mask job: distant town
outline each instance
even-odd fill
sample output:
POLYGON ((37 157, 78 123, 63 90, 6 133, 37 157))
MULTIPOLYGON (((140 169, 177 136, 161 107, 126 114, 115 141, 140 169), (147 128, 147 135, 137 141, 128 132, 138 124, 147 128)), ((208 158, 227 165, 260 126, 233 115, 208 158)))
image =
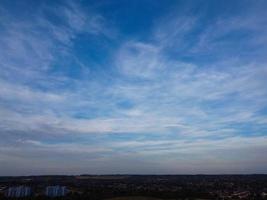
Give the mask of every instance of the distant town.
POLYGON ((161 199, 176 200, 227 200, 237 199, 252 200, 262 200, 267 199, 267 175, 81 175, 77 176, 44 176, 10 177, 0 177, 0 198, 3 199, 54 199, 81 199, 100 200, 104 199, 121 200, 157 200, 161 199))

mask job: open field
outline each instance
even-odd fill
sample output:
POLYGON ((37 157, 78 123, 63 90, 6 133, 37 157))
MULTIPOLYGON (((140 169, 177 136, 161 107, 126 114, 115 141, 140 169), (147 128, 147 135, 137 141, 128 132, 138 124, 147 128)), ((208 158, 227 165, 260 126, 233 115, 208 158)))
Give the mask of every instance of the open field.
POLYGON ((108 199, 106 200, 163 200, 158 198, 148 197, 136 196, 134 197, 119 197, 108 199))
POLYGON ((106 180, 112 180, 125 179, 129 177, 130 176, 123 175, 119 176, 121 175, 103 175, 99 176, 95 175, 97 176, 87 175, 89 176, 85 175, 81 175, 83 176, 77 176, 74 178, 79 179, 91 179, 106 180))
MULTIPOLYGON (((105 200, 163 200, 163 199, 162 199, 151 197, 135 196, 129 196, 127 197, 119 197, 107 199, 105 200)), ((197 200, 206 200, 204 199, 194 199, 197 200)), ((168 200, 174 200, 172 199, 167 199, 168 200)), ((167 200, 165 199, 164 200, 167 200)))

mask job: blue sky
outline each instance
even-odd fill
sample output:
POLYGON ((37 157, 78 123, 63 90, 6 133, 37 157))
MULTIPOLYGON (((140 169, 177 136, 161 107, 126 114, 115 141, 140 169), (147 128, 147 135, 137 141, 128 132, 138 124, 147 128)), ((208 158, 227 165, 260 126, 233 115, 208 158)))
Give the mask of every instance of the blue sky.
POLYGON ((121 173, 142 174, 254 173, 267 173, 267 22, 267 1, 154 1, 150 0, 122 1, 15 1, 2 0, 0 6, 0 175, 61 174, 80 174, 84 173, 99 174, 121 173))

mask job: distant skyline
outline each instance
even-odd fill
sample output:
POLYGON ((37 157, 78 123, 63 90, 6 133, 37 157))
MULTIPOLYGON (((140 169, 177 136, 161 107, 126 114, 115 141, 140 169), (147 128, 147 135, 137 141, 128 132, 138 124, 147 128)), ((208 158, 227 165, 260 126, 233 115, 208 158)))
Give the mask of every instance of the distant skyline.
POLYGON ((215 0, 185 1, 124 0, 77 1, 13 0, 0 0, 0 176, 8 175, 79 174, 204 174, 267 173, 267 1, 240 0, 230 1, 215 0))

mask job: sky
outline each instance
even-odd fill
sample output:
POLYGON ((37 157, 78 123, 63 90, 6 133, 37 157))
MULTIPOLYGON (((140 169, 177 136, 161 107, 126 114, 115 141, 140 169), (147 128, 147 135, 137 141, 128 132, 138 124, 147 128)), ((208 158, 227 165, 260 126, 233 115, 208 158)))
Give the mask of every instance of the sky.
POLYGON ((229 0, 166 1, 140 0, 127 1, 121 0, 102 0, 98 1, 72 0, 32 0, 18 1, 0 0, 0 176, 12 175, 79 174, 202 174, 267 173, 267 1, 229 0))

